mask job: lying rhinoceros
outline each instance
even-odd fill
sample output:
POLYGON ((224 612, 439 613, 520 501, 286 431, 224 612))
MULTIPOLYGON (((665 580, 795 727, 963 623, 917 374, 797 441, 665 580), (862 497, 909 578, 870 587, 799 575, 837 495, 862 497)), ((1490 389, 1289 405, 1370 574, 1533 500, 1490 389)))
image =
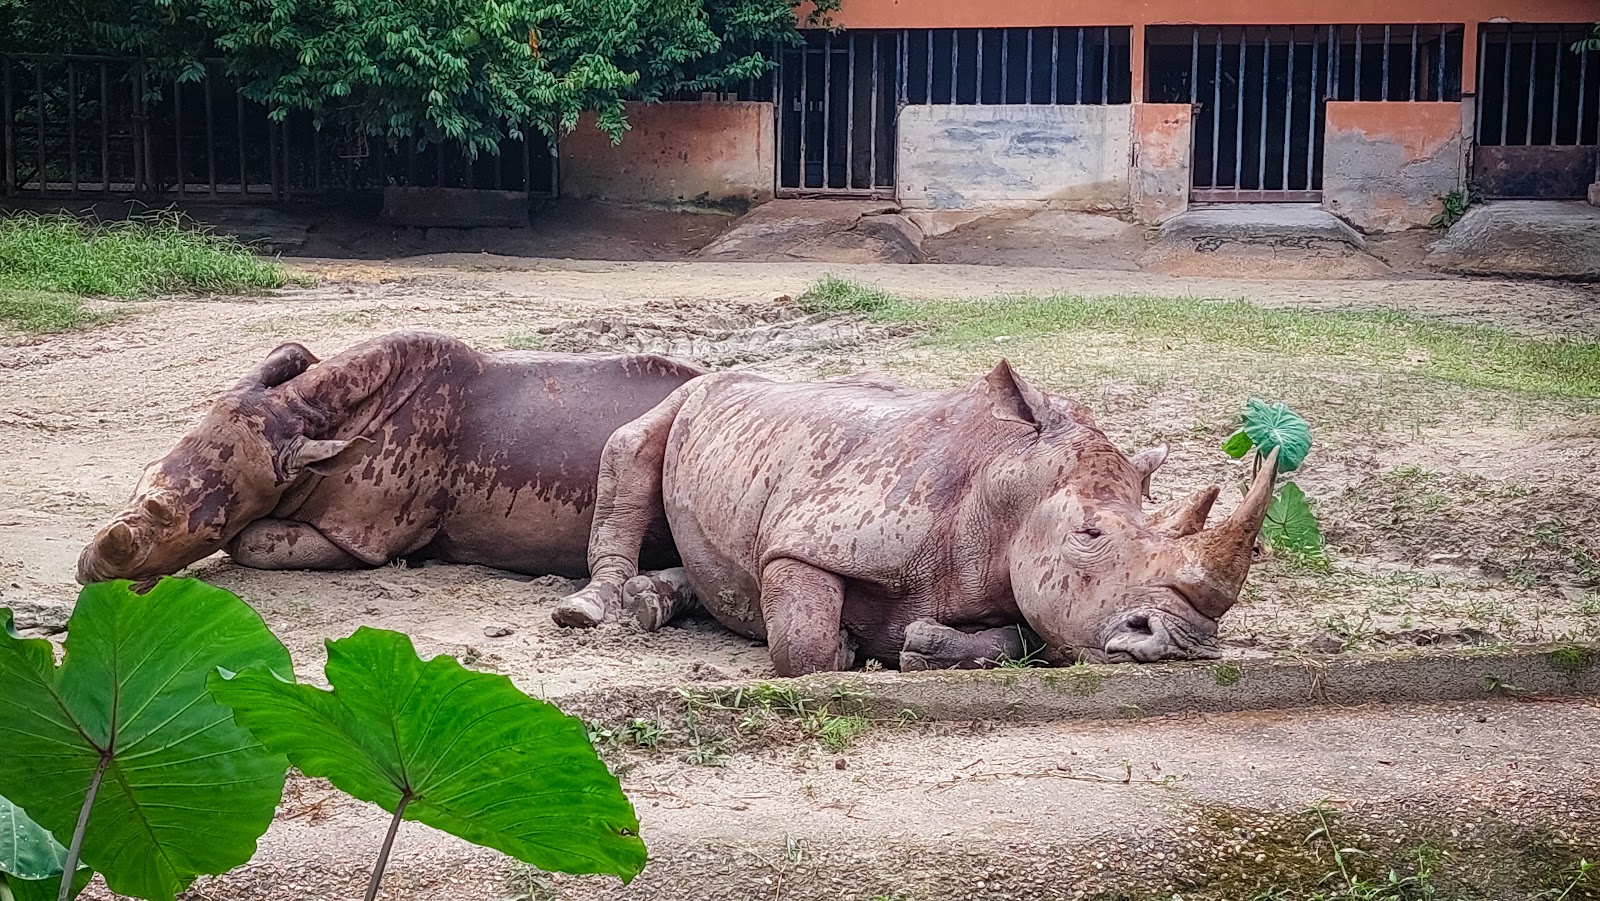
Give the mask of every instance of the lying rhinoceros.
POLYGON ((638 554, 645 527, 664 511, 682 556, 689 588, 718 620, 740 634, 768 642, 776 672, 785 676, 851 667, 861 657, 924 667, 966 665, 998 646, 1021 650, 1014 638, 1025 625, 1047 642, 1048 659, 1112 661, 1215 657, 1218 620, 1238 598, 1269 499, 1276 457, 1261 469, 1239 510, 1210 530, 1204 526, 1219 489, 1210 486, 1151 515, 1140 508, 1151 474, 1167 456, 1164 447, 1128 457, 1110 442, 1081 404, 1032 388, 1005 361, 964 389, 936 393, 859 379, 784 385, 746 374, 718 373, 692 380, 640 419, 618 430, 605 446, 589 559, 593 580, 558 608, 558 623, 591 623, 626 604, 648 628, 664 622, 691 598, 667 581, 662 591, 635 590, 638 554))
MULTIPOLYGON (((611 431, 646 412, 702 370, 656 356, 592 356, 529 352, 484 354, 441 334, 401 331, 373 339, 321 363, 301 344, 285 344, 224 395, 168 455, 147 466, 130 502, 82 551, 78 580, 145 579, 175 571, 226 546, 237 564, 264 569, 339 569, 378 565, 410 554, 536 574, 583 575, 601 450, 611 431)), ((647 566, 677 560, 663 521, 644 523, 647 566)))

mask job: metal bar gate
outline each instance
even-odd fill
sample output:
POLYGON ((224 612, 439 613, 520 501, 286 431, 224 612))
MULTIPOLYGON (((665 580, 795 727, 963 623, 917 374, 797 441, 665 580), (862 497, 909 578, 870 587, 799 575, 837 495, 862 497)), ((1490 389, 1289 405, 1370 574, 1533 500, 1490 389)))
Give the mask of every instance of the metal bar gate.
POLYGON ((1585 196, 1588 185, 1600 180, 1600 64, 1600 52, 1573 53, 1570 45, 1592 33, 1592 23, 1564 25, 1490 24, 1481 25, 1477 76, 1478 92, 1473 177, 1488 198, 1577 199, 1585 196))
POLYGON ((907 104, 1109 104, 1131 102, 1130 29, 1126 27, 1061 27, 1053 28, 933 29, 882 31, 807 32, 804 46, 782 53, 778 81, 779 196, 829 195, 891 197, 895 189, 896 120, 899 108, 907 104))
POLYGON ((1331 100, 1412 101, 1460 100, 1461 24, 1439 25, 1277 26, 1210 26, 1150 28, 1148 59, 1150 94, 1153 102, 1188 102, 1193 108, 1192 199, 1197 202, 1315 202, 1321 199, 1326 103, 1331 100))

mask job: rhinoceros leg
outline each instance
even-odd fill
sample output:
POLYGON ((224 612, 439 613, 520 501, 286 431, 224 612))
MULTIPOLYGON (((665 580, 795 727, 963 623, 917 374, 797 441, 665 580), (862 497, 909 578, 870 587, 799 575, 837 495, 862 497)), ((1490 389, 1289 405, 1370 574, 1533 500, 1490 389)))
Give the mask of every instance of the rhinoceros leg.
POLYGON ((698 379, 681 386, 648 413, 616 430, 605 444, 601 458, 588 558, 591 580, 585 588, 563 600, 551 614, 556 624, 567 627, 594 627, 615 616, 621 608, 623 585, 637 574, 641 546, 652 525, 665 516, 662 495, 662 468, 672 423, 698 379))
POLYGON ((690 611, 698 606, 685 569, 679 567, 640 575, 630 579, 622 586, 622 607, 634 615, 643 629, 653 632, 659 630, 677 616, 690 611))
POLYGON ((952 669, 979 669, 992 668, 1001 660, 1020 660, 1026 658, 1027 648, 1021 629, 1014 626, 993 628, 974 632, 966 632, 940 624, 930 619, 919 619, 906 626, 904 646, 900 656, 900 670, 905 671, 952 669))
POLYGON ((795 560, 782 558, 769 562, 761 574, 761 601, 771 656, 777 676, 788 677, 823 671, 837 671, 852 668, 857 649, 841 625, 844 596, 843 580, 837 575, 795 560))
POLYGON ((335 545, 310 524, 288 520, 266 519, 252 522, 228 544, 227 549, 235 562, 246 567, 270 570, 334 570, 364 568, 367 564, 335 545))

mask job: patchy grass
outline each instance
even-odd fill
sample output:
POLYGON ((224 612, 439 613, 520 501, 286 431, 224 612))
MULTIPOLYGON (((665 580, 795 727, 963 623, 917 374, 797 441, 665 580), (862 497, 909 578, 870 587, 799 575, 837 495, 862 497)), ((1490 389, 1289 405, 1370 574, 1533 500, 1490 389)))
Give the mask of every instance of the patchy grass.
POLYGON ((1261 307, 1246 302, 1146 297, 1005 297, 969 300, 905 301, 880 289, 827 277, 801 297, 802 307, 813 312, 861 312, 881 320, 919 323, 929 327, 927 339, 932 344, 993 346, 1069 335, 1120 336, 1108 349, 1148 349, 1156 341, 1163 356, 1197 356, 1224 359, 1239 353, 1282 359, 1321 359, 1339 363, 1400 369, 1463 385, 1556 397, 1600 398, 1600 342, 1525 338, 1486 328, 1457 325, 1396 312, 1310 311, 1261 307))
POLYGON ((71 217, 19 214, 0 218, 0 326, 29 333, 59 332, 108 322, 112 314, 87 309, 82 297, 136 299, 167 293, 213 294, 250 292, 286 286, 292 279, 278 263, 258 257, 238 241, 201 232, 173 213, 107 224, 88 223, 71 217))
POLYGON ((90 309, 83 298, 71 295, 29 290, 10 290, 0 287, 0 328, 32 334, 54 333, 91 327, 115 319, 115 313, 90 309))

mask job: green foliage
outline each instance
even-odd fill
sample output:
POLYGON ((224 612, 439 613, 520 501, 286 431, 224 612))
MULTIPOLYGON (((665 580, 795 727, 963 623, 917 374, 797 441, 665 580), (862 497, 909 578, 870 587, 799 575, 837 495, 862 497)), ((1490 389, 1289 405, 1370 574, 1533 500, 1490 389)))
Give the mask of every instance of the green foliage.
MULTIPOLYGON (((23 811, 4 798, 0 796, 0 898, 6 898, 7 891, 11 901, 44 901, 57 898, 67 851, 48 832, 28 818, 23 811)), ((92 878, 92 870, 79 866, 68 897, 76 897, 92 878)))
MULTIPOLYGON (((621 107, 625 100, 657 101, 684 92, 728 90, 770 71, 772 48, 799 42, 794 10, 788 0, 440 0, 423 4, 383 0, 133 0, 120 4, 99 0, 55 6, 0 0, 0 30, 7 49, 111 52, 152 58, 163 75, 192 81, 203 75, 200 59, 221 58, 227 75, 279 120, 292 110, 309 110, 318 124, 350 136, 458 142, 470 155, 496 151, 499 140, 538 132, 552 139, 575 127, 581 112, 597 111, 600 127, 618 139, 626 128, 621 107)), ((838 0, 824 0, 814 14, 814 24, 838 7, 838 0)))
POLYGON ((1476 184, 1469 184, 1465 191, 1455 190, 1440 196, 1442 211, 1429 222, 1430 227, 1437 229, 1448 229, 1461 219, 1469 208, 1483 201, 1481 190, 1476 184))
MULTIPOLYGON (((1309 427, 1304 419, 1281 403, 1269 403, 1252 397, 1244 411, 1241 431, 1249 440, 1263 460, 1275 447, 1279 452, 1277 467, 1279 472, 1291 472, 1299 468, 1309 452, 1312 440, 1309 427)), ((1243 453, 1234 454, 1226 444, 1224 449, 1237 458, 1243 453)), ((1236 442, 1236 437, 1228 439, 1230 444, 1236 442)))
POLYGON ((205 234, 176 214, 163 214, 107 224, 94 224, 70 217, 17 214, 0 219, 0 288, 77 295, 135 298, 175 292, 218 293, 282 287, 289 280, 281 266, 256 256, 236 240, 205 234))
POLYGON ((884 313, 901 304, 897 298, 880 288, 849 281, 832 276, 826 276, 811 286, 799 299, 799 306, 808 313, 823 314, 866 313, 884 313))
POLYGON ((1594 29, 1590 35, 1575 42, 1571 46, 1571 50, 1575 53, 1600 52, 1600 23, 1596 23, 1594 29))
POLYGON ((404 819, 420 822, 550 871, 615 874, 628 882, 643 868, 646 856, 636 815, 616 779, 597 757, 583 724, 550 704, 525 696, 506 677, 469 671, 448 655, 422 661, 406 635, 361 627, 349 638, 327 642, 329 691, 285 680, 289 669, 218 673, 210 681, 213 696, 233 709, 239 723, 309 776, 325 777, 342 790, 404 819))
POLYGON ((1322 555, 1323 539, 1318 520, 1302 489, 1293 482, 1284 482, 1270 503, 1261 532, 1273 549, 1306 558, 1314 558, 1322 555))
POLYGON ((1213 668, 1214 681, 1217 685, 1223 687, 1231 687, 1238 684, 1242 680, 1243 672, 1239 665, 1229 662, 1216 664, 1213 668))
POLYGON ((171 899, 198 875, 224 872, 248 860, 271 820, 282 789, 286 762, 235 724, 228 710, 211 700, 205 678, 218 668, 290 670, 289 655, 253 610, 231 594, 194 580, 167 578, 141 596, 125 581, 92 584, 82 591, 70 622, 62 664, 57 668, 50 641, 21 639, 12 630, 9 610, 0 615, 0 719, 7 725, 0 733, 0 791, 61 841, 82 829, 82 862, 102 873, 113 892, 149 899, 171 899), (88 816, 79 827, 80 807, 88 816))
POLYGON ((34 291, 19 291, 0 288, 0 327, 30 334, 43 334, 69 331, 102 324, 116 317, 111 313, 89 309, 82 298, 62 294, 34 291))

